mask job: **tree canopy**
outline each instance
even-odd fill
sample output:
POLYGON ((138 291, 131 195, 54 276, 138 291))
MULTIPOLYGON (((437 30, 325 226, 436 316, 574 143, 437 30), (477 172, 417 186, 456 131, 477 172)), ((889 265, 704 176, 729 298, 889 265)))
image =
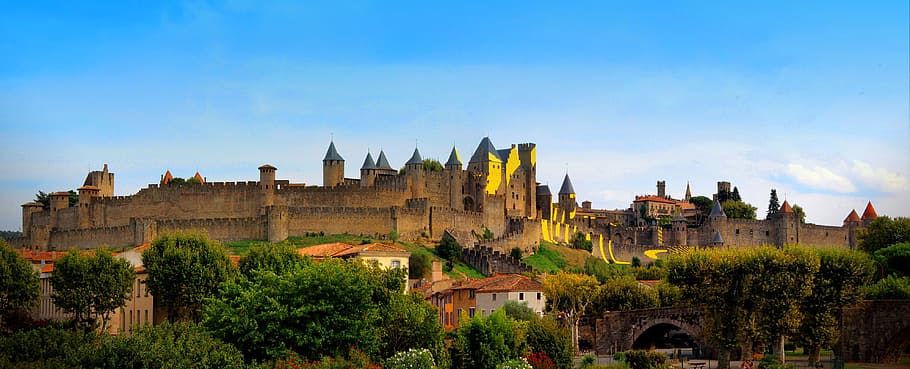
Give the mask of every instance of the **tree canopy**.
POLYGON ((728 218, 739 219, 756 219, 756 212, 757 208, 749 204, 742 201, 730 200, 726 200, 721 203, 722 207, 728 218))
POLYGON ((199 321, 205 299, 217 296, 220 284, 233 278, 236 272, 222 244, 216 241, 210 240, 201 233, 182 233, 166 234, 153 241, 152 246, 143 252, 142 258, 148 273, 147 285, 151 293, 164 305, 170 321, 185 320, 199 321))
POLYGON ((769 203, 767 212, 766 219, 770 219, 779 212, 780 204, 776 189, 771 189, 769 203))
POLYGON ((577 349, 578 345, 578 323, 581 314, 585 312, 592 301, 599 284, 596 278, 588 275, 560 272, 559 273, 546 276, 543 281, 543 291, 547 299, 547 305, 552 311, 557 312, 566 319, 569 324, 572 338, 573 347, 577 349))
POLYGON ((792 209, 798 218, 801 224, 805 224, 806 216, 804 209, 799 205, 795 204, 793 204, 792 209))
POLYGON ((252 277, 252 270, 267 270, 279 274, 287 272, 303 263, 304 259, 296 250, 293 245, 285 243, 258 243, 251 246, 248 254, 239 260, 239 269, 240 273, 248 277, 252 277))
POLYGON ((12 249, 4 240, 0 238, 0 329, 3 325, 4 314, 16 310, 29 308, 35 303, 39 294, 39 282, 38 275, 31 267, 28 262, 12 249))
POLYGON ((53 287, 53 302, 64 312, 73 314, 75 322, 80 325, 93 328, 100 323, 102 333, 106 328, 110 313, 124 305, 130 294, 135 278, 134 269, 128 261, 114 258, 109 250, 102 248, 88 254, 77 250, 69 252, 56 261, 51 279, 53 287))
POLYGON ((859 232, 859 248, 871 254, 880 249, 899 243, 906 242, 910 242, 910 218, 900 217, 892 219, 886 216, 880 216, 874 220, 866 227, 859 232))

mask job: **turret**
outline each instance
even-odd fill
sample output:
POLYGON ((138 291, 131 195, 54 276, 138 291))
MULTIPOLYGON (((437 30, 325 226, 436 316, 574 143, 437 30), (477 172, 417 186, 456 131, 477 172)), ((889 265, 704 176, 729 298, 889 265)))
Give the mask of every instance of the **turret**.
POLYGON ((843 226, 847 228, 848 236, 848 244, 851 249, 855 249, 857 246, 857 229, 861 223, 861 219, 854 208, 848 215, 845 219, 843 226))
POLYGON ((374 185, 375 181, 377 168, 375 163, 369 151, 360 170, 360 183, 361 187, 369 187, 374 185))
POLYGON ((468 171, 481 175, 482 179, 484 193, 490 195, 504 194, 505 181, 503 177, 503 160, 488 137, 484 137, 471 157, 468 166, 468 171))
POLYGON ((682 246, 687 245, 687 219, 680 214, 677 214, 672 221, 672 228, 673 228, 675 244, 678 246, 682 246))
POLYGON ((91 225, 91 211, 90 206, 93 198, 98 197, 100 193, 100 189, 95 186, 83 186, 78 189, 79 196, 78 203, 78 215, 80 228, 89 228, 91 225))
POLYGON ((551 192, 548 185, 537 185, 536 188, 536 204, 538 211, 538 217, 541 219, 545 219, 550 220, 551 216, 552 196, 551 192))
POLYGON ((412 198, 422 198, 424 193, 425 181, 423 161, 418 149, 415 147, 412 157, 406 162, 405 167, 412 198))
POLYGON ((692 196, 691 195, 690 185, 687 181, 687 185, 684 200, 686 201, 690 201, 692 196))
POLYGON ((877 218, 877 214, 871 202, 872 201, 868 202, 866 207, 861 218, 863 226, 868 226, 877 218))
MULTIPOLYGON (((559 207, 562 213, 566 213, 566 221, 574 218, 577 205, 576 200, 576 194, 572 183, 567 173, 558 194, 559 202, 559 207)), ((558 219, 554 221, 562 221, 562 219, 558 219)))
POLYGON ((462 163, 458 153, 454 145, 448 159, 445 164, 445 169, 448 171, 460 171, 462 168, 462 163))
POLYGON ((328 187, 332 187, 342 185, 344 182, 344 159, 339 154, 336 149, 333 141, 331 141, 323 162, 323 186, 328 187))
POLYGON ((719 201, 715 201, 711 212, 709 216, 709 220, 713 223, 724 222, 728 219, 719 201))
POLYGON ((258 168, 260 173, 260 186, 262 197, 261 206, 264 207, 272 206, 274 202, 275 181, 277 168, 268 164, 264 164, 258 168))
POLYGON ((108 170, 108 165, 104 163, 102 171, 93 171, 89 172, 82 186, 93 186, 99 189, 98 195, 104 197, 109 197, 114 195, 114 173, 110 173, 108 170))
POLYGON ((378 175, 394 175, 398 173, 390 164, 383 150, 381 150, 376 162, 377 172, 378 175))
POLYGON ((779 232, 782 232, 779 235, 778 245, 782 246, 788 244, 795 244, 800 242, 799 235, 799 217, 793 210, 791 206, 786 199, 781 206, 777 214, 779 224, 778 225, 779 232))
POLYGON ((666 196, 666 181, 658 181, 657 184, 657 196, 661 198, 665 198, 666 196))
POLYGON ((49 195, 50 209, 50 223, 51 228, 57 227, 58 212, 69 207, 69 192, 54 192, 49 195))
POLYGON ((32 215, 37 213, 41 213, 44 209, 42 204, 37 202, 29 202, 22 205, 22 214, 23 218, 22 223, 22 228, 23 236, 28 239, 30 238, 30 230, 32 222, 32 215))
POLYGON ((457 209, 464 209, 464 193, 465 177, 462 168, 462 163, 459 155, 454 145, 452 150, 444 166, 449 182, 449 207, 457 209))
POLYGON ((525 172, 524 182, 522 185, 525 192, 525 206, 526 212, 525 216, 534 218, 537 213, 537 207, 536 192, 537 188, 536 173, 536 144, 532 143, 522 143, 518 145, 518 150, 521 166, 525 172))

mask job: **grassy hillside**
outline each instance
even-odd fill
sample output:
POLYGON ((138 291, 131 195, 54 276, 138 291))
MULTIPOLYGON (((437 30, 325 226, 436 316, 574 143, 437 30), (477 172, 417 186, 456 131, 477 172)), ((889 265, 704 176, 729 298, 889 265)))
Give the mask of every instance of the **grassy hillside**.
POLYGON ((540 272, 555 272, 572 266, 584 268, 585 260, 591 256, 589 252, 555 244, 544 241, 541 242, 537 253, 523 259, 525 263, 531 266, 540 272))

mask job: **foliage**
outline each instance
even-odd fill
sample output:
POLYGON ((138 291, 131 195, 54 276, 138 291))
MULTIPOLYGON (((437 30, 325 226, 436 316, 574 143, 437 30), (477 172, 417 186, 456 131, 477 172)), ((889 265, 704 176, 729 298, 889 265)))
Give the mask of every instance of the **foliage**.
POLYGON ((542 318, 531 320, 529 323, 526 336, 526 340, 529 348, 532 352, 543 354, 552 360, 559 369, 571 369, 574 363, 574 356, 575 352, 572 342, 570 331, 564 327, 560 325, 552 315, 548 315, 542 318))
POLYGON ((900 277, 893 275, 889 275, 866 288, 866 298, 871 300, 888 299, 910 299, 910 277, 900 277))
POLYGON ((649 264, 649 267, 635 267, 631 268, 632 273, 637 280, 658 280, 663 279, 666 275, 666 269, 649 264))
POLYGON ((523 357, 521 358, 508 360, 504 362, 496 367, 498 369, 535 369, 528 361, 528 360, 523 357))
POLYGON ((443 329, 439 322, 439 314, 437 309, 425 301, 420 293, 403 294, 398 291, 390 294, 388 304, 384 306, 379 306, 380 322, 381 357, 389 357, 396 353, 415 348, 428 349, 440 356, 443 349, 443 329))
POLYGON ((369 356, 358 350, 352 349, 346 356, 330 357, 324 357, 317 361, 307 361, 294 353, 290 353, 288 357, 269 362, 269 364, 260 367, 271 369, 368 369, 380 369, 380 366, 374 363, 369 356))
POLYGON ((809 357, 810 362, 817 362, 820 349, 834 344, 838 337, 837 326, 837 317, 843 307, 850 305, 860 300, 863 296, 862 286, 868 282, 873 271, 873 264, 866 254, 857 251, 841 249, 822 249, 817 251, 819 256, 819 268, 813 277, 814 281, 810 298, 804 299, 801 303, 800 310, 803 315, 798 331, 797 340, 805 349, 809 357))
POLYGON ((459 260, 461 256, 462 248, 461 246, 453 237, 446 233, 441 238, 440 243, 436 247, 436 252, 437 256, 447 260, 459 260))
POLYGON ((633 268, 637 267, 641 267, 641 260, 637 256, 633 256, 631 261, 631 265, 633 268))
POLYGON ((588 306, 592 301, 598 286, 597 279, 591 276, 571 273, 560 272, 553 275, 547 275, 543 281, 543 291, 547 299, 547 304, 552 311, 559 312, 568 322, 571 332, 573 348, 578 348, 578 334, 577 329, 580 315, 585 312, 588 306))
POLYGON ((400 235, 398 231, 396 230, 392 230, 389 234, 389 239, 393 241, 393 243, 396 242, 398 242, 400 238, 400 235))
POLYGON ((782 362, 780 358, 776 355, 765 355, 759 362, 758 367, 764 369, 792 369, 792 366, 787 365, 782 362))
POLYGON ((287 272, 303 263, 305 259, 299 254, 293 246, 288 243, 282 243, 278 244, 270 243, 257 243, 250 247, 248 255, 240 259, 239 264, 239 272, 247 277, 251 277, 252 270, 269 271, 279 274, 287 272))
POLYGON ((539 352, 527 354, 523 357, 528 364, 534 369, 556 369, 557 367, 556 363, 548 356, 545 353, 539 352))
POLYGON ((656 285, 658 296, 660 303, 659 307, 671 307, 676 305, 681 299, 681 293, 680 288, 665 281, 662 281, 656 285))
POLYGON ((0 238, 0 328, 3 327, 3 315, 14 310, 30 308, 36 302, 40 289, 38 276, 29 263, 10 247, 4 240, 0 238))
POLYGON ((456 333, 456 337, 450 349, 454 368, 491 369, 508 360, 518 358, 526 347, 522 339, 524 335, 524 324, 507 317, 501 308, 491 315, 484 317, 477 315, 463 323, 456 333))
POLYGON ((586 234, 583 232, 576 232, 572 241, 572 247, 576 249, 587 250, 585 251, 591 252, 593 249, 593 244, 591 240, 586 239, 586 234))
POLYGON ((0 231, 0 239, 10 239, 22 236, 22 232, 18 231, 0 231))
POLYGON ((768 209, 766 215, 766 219, 770 219, 779 212, 780 208, 780 204, 776 189, 771 189, 768 209))
POLYGON ((513 259, 520 260, 522 257, 522 249, 519 247, 513 247, 510 251, 510 257, 515 258, 513 259))
POLYGON ((618 265, 605 263, 602 259, 595 257, 589 257, 585 259, 584 269, 584 273, 596 277, 599 283, 604 283, 612 279, 625 277, 630 275, 629 273, 629 269, 618 265))
POLYGON ((794 213, 798 218, 801 224, 805 224, 806 215, 804 210, 800 205, 794 204, 793 203, 792 209, 794 213))
POLYGON ((639 309, 655 308, 660 306, 660 301, 658 292, 654 289, 642 286, 635 280, 631 278, 619 278, 608 281, 599 287, 589 310, 590 313, 599 314, 608 311, 625 311, 639 309))
POLYGON ((157 326, 147 325, 132 331, 131 336, 100 336, 85 330, 69 330, 54 326, 19 332, 7 337, 0 337, 0 368, 100 368, 147 368, 151 369, 166 368, 219 368, 230 369, 243 367, 240 353, 229 345, 214 339, 197 326, 183 324, 173 325, 167 323, 157 326))
POLYGON ((742 201, 742 199, 739 192, 738 187, 734 186, 730 199, 740 202, 742 201))
POLYGON ((531 266, 536 270, 543 272, 554 272, 563 269, 568 263, 564 257, 556 250, 543 244, 541 244, 535 254, 528 257, 522 261, 531 266))
POLYGON ((135 278, 134 269, 128 261, 114 258, 109 250, 102 248, 91 254, 84 253, 74 250, 66 254, 56 261, 50 283, 54 286, 52 298, 55 305, 65 312, 73 314, 75 323, 93 328, 100 322, 102 332, 106 329, 110 313, 124 305, 130 294, 135 278))
MULTIPOLYGON (((39 191, 36 195, 35 202, 41 203, 45 210, 50 208, 50 195, 42 191, 39 191)), ((78 194, 72 190, 68 190, 68 206, 72 207, 78 204, 78 194)))
POLYGON ((756 219, 756 212, 757 208, 749 204, 742 201, 731 200, 721 201, 721 205, 726 216, 731 219, 756 219))
POLYGON ((877 250, 899 243, 910 242, 910 218, 904 217, 900 217, 892 219, 886 216, 880 216, 874 220, 866 227, 860 231, 858 236, 859 242, 859 248, 873 255, 877 250))
POLYGON ((494 238, 494 234, 492 232, 488 227, 484 227, 484 232, 483 230, 482 238, 485 240, 489 240, 494 238))
POLYGON ((507 316, 513 319, 521 321, 531 321, 538 318, 536 313, 528 305, 527 301, 521 302, 516 301, 512 300, 508 300, 503 303, 502 308, 507 316))
POLYGON ((424 159, 423 162, 423 168, 425 171, 434 172, 440 172, 444 170, 444 168, 442 164, 437 160, 433 159, 424 159))
POLYGON ((148 273, 148 289, 165 307, 169 321, 184 320, 198 321, 201 317, 204 299, 217 296, 220 284, 234 278, 236 273, 222 245, 216 241, 209 240, 204 234, 182 233, 166 234, 153 241, 152 246, 143 252, 142 258, 148 273))
POLYGON ((875 251, 873 255, 874 260, 879 264, 883 271, 883 275, 894 274, 901 276, 910 276, 910 242, 901 242, 875 251))
POLYGON ((624 352, 624 361, 626 361, 632 369, 649 369, 658 367, 662 365, 666 362, 666 356, 660 352, 645 350, 630 350, 624 352))
POLYGON ((385 369, 436 369, 436 364, 430 351, 426 349, 410 349, 407 351, 397 352, 397 353, 385 361, 385 369))
POLYGON ((408 277, 411 279, 418 279, 426 277, 431 272, 432 266, 432 258, 428 255, 424 253, 412 253, 409 259, 408 277))
MULTIPOLYGON (((705 196, 695 196, 690 199, 690 202, 694 204, 697 210, 699 220, 706 219, 710 213, 712 209, 714 201, 710 198, 705 196)), ((701 220, 697 223, 701 224, 701 220)))

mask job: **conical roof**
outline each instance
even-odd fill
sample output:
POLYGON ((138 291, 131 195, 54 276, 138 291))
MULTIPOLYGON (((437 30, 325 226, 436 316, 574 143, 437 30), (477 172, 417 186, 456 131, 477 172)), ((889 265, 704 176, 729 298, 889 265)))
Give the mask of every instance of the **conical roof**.
POLYGON ((719 201, 715 201, 714 205, 710 214, 709 217, 726 217, 726 215, 719 201))
POLYGON ((689 183, 687 181, 687 185, 684 199, 686 200, 690 200, 692 196, 691 197, 691 192, 689 183))
POLYGON ((877 214, 870 200, 867 205, 865 209, 861 218, 863 220, 873 220, 877 218, 877 214))
POLYGON ((372 158, 371 153, 368 152, 368 153, 361 168, 361 170, 371 170, 376 169, 376 165, 372 158))
POLYGON ((197 171, 194 176, 193 178, 194 178, 200 182, 201 183, 205 183, 205 181, 203 177, 202 177, 198 171, 197 171))
POLYGON ((786 199, 781 206, 779 211, 782 213, 794 213, 792 212, 794 211, 786 199))
POLYGON ((334 145, 334 142, 332 140, 325 156, 324 161, 344 161, 344 160, 339 154, 336 149, 334 145))
POLYGON ((418 149, 415 146, 415 149, 411 157, 406 164, 407 165, 414 165, 418 164, 422 165, 423 163, 423 159, 422 159, 418 149))
POLYGON ((378 158, 376 164, 377 169, 392 170, 394 170, 389 163, 389 162, 386 156, 382 150, 381 150, 378 158))
POLYGON ((566 174, 563 181, 562 185, 558 194, 560 195, 567 194, 574 194, 575 192, 574 187, 568 175, 569 174, 566 174))
POLYGON ((541 185, 537 187, 537 191, 536 191, 538 196, 542 195, 546 195, 551 196, 551 192, 548 185, 541 185))
POLYGON ((715 230, 715 233, 712 242, 715 244, 723 244, 724 242, 724 241, 719 231, 715 230))
POLYGON ((855 209, 853 209, 844 220, 844 223, 853 222, 860 222, 861 220, 855 209))
POLYGON ((488 137, 484 137, 471 157, 470 163, 487 161, 490 153, 497 159, 502 162, 502 159, 488 137))
POLYGON ((456 165, 462 165, 462 163, 458 153, 455 146, 453 146, 452 150, 448 159, 446 163, 445 162, 445 166, 456 165))

